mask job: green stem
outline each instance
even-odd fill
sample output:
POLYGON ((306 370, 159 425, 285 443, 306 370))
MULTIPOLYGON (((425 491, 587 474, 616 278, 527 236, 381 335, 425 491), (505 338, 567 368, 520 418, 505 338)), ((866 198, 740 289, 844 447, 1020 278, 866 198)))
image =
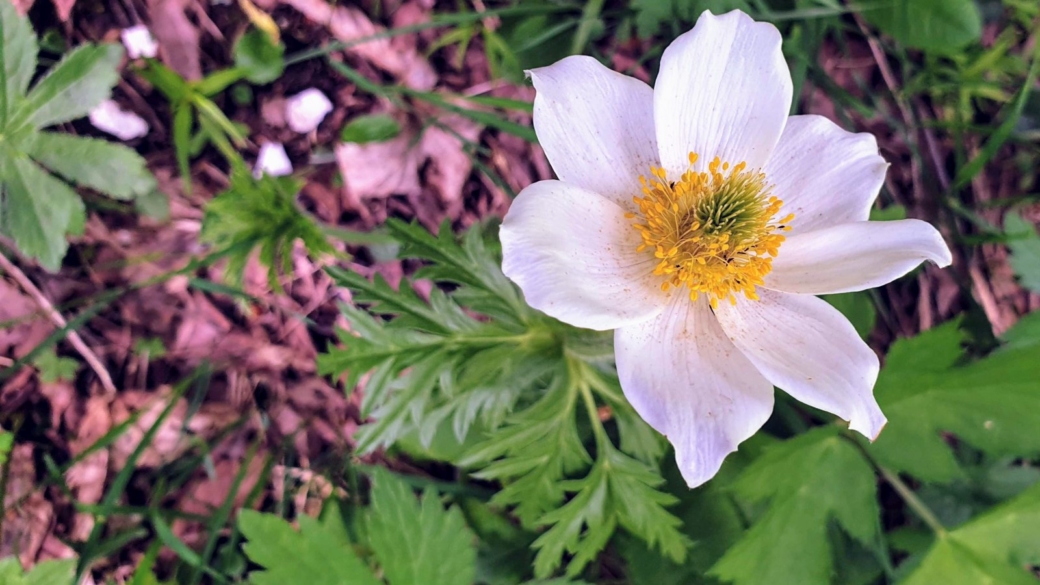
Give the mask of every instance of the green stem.
POLYGON ((575 34, 571 48, 571 54, 582 54, 591 34, 593 25, 599 16, 604 4, 604 0, 588 0, 585 5, 581 17, 578 28, 575 34))
POLYGON ((843 432, 841 436, 855 445, 865 458, 889 484, 893 487, 903 500, 914 512, 932 531, 941 536, 946 534, 946 528, 935 514, 897 474, 880 464, 866 448, 853 436, 843 432))
POLYGON ((947 532, 945 527, 934 513, 900 477, 895 473, 882 466, 874 464, 878 471, 885 479, 899 494, 904 501, 929 528, 938 535, 943 535, 947 532))
POLYGON ((602 452, 610 443, 602 422, 599 417, 599 411, 594 399, 590 385, 587 381, 586 364, 579 360, 567 357, 568 367, 571 374, 572 383, 580 392, 595 436, 598 449, 602 452))

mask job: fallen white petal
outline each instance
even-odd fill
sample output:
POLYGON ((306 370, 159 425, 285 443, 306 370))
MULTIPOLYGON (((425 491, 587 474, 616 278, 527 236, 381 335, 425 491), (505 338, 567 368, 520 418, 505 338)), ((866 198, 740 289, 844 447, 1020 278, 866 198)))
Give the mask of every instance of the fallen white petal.
POLYGON ((768 23, 758 23, 742 12, 734 10, 718 17, 705 10, 692 30, 678 37, 664 52, 654 93, 656 131, 662 165, 673 179, 689 168, 689 152, 698 154, 697 170, 705 170, 714 157, 733 164, 745 162, 751 170, 764 167, 783 130, 791 104, 793 88, 789 69, 781 51, 781 37, 776 27, 768 23))
POLYGON ((865 221, 883 183, 888 165, 879 154, 875 138, 872 134, 847 132, 826 118, 815 115, 790 116, 777 145, 764 168, 768 182, 773 185, 772 193, 784 202, 780 217, 794 213, 791 234, 798 234, 841 223, 865 221))
POLYGON ((315 130, 328 113, 332 111, 333 107, 331 101, 319 90, 315 88, 310 88, 286 99, 286 123, 294 131, 305 134, 315 130))
POLYGON ((127 54, 130 59, 136 59, 144 57, 148 58, 152 58, 156 57, 158 50, 158 44, 151 34, 148 28, 144 25, 135 25, 121 31, 121 40, 127 51, 127 54))
POLYGON ((790 294, 759 288, 760 301, 739 298, 735 306, 724 302, 719 304, 716 314, 724 332, 769 381, 803 403, 832 413, 850 422, 850 427, 873 440, 887 421, 872 395, 879 369, 878 358, 841 313, 826 302, 813 296, 790 294))
POLYGON ((258 178, 265 174, 272 176, 283 176, 291 174, 294 171, 292 165, 282 144, 275 142, 267 142, 261 145, 256 164, 254 168, 254 176, 258 178))
POLYGON ((884 285, 909 272, 926 259, 943 268, 952 262, 951 252, 940 234, 932 225, 919 220, 908 219, 898 221, 846 223, 788 237, 773 262, 773 270, 766 276, 764 286, 786 292, 818 295, 858 291, 884 285))
POLYGON ((646 322, 621 328, 615 332, 615 350, 618 374, 626 397, 643 419, 667 438, 675 448, 678 467, 689 487, 695 487, 714 477, 726 457, 763 425, 772 412, 774 391, 772 385, 733 344, 724 334, 704 297, 692 303, 686 295, 677 295, 672 303, 658 316, 646 322))
POLYGON ((607 330, 649 319, 663 308, 668 296, 660 290, 660 280, 651 275, 655 262, 652 254, 635 252, 642 241, 624 210, 608 199, 590 191, 559 181, 540 181, 525 188, 512 203, 500 230, 504 273, 521 288, 529 305, 555 318, 575 326, 599 330, 607 330))
POLYGON ((654 129, 653 90, 643 82, 610 70, 589 56, 571 56, 547 67, 535 69, 529 72, 537 93, 534 101, 533 120, 538 138, 555 173, 561 180, 609 197, 623 207, 632 206, 631 198, 640 192, 639 175, 649 175, 650 165, 659 165, 657 143, 654 129))
POLYGON ((88 113, 88 119, 95 128, 112 135, 124 141, 130 140, 145 136, 149 130, 148 123, 135 113, 124 110, 113 100, 105 100, 88 113))

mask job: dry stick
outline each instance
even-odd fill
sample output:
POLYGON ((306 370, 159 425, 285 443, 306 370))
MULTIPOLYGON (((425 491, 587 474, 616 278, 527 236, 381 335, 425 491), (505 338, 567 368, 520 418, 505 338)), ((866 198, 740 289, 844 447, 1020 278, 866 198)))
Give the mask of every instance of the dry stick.
MULTIPOLYGON (((25 292, 29 294, 40 308, 45 312, 52 322, 60 328, 67 328, 67 322, 52 304, 27 276, 4 255, 0 252, 0 268, 11 276, 25 292)), ((83 340, 76 331, 70 330, 67 335, 68 341, 83 358, 97 375, 102 386, 108 396, 114 396, 117 391, 109 373, 98 357, 83 340)))

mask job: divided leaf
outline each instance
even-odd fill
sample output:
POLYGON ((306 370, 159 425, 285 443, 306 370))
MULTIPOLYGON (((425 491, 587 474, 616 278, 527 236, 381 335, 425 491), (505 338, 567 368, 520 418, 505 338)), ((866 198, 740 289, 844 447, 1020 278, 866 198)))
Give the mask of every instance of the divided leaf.
POLYGON ((350 543, 337 536, 340 532, 329 526, 329 522, 336 522, 337 517, 322 523, 303 515, 299 520, 300 530, 296 530, 287 522, 278 516, 243 509, 239 514, 238 521, 239 528, 248 541, 242 548, 251 561, 261 566, 266 570, 252 572, 249 577, 251 585, 282 585, 288 583, 305 583, 309 585, 381 585, 379 581, 354 551, 350 543))
POLYGON ((1036 380, 1040 379, 1040 364, 1032 347, 1004 348, 979 361, 961 366, 954 366, 963 354, 960 345, 962 338, 957 322, 950 322, 909 340, 901 340, 893 345, 875 388, 875 396, 890 421, 877 440, 869 448, 878 460, 893 470, 905 472, 925 481, 947 482, 964 476, 941 432, 952 432, 969 444, 993 456, 1030 455, 1040 452, 1040 435, 1034 431, 1040 427, 1040 393, 1036 393, 1036 380))
POLYGON ((431 488, 426 489, 420 503, 407 485, 383 469, 375 469, 368 522, 369 543, 390 585, 469 585, 474 582, 476 562, 474 536, 457 507, 444 509, 435 491, 431 488))
POLYGON ((72 182, 121 199, 143 196, 155 191, 155 182, 141 157, 126 147, 97 140, 39 131, 44 127, 82 117, 108 96, 119 78, 118 66, 124 52, 120 45, 83 45, 73 50, 55 66, 30 91, 28 87, 36 66, 37 41, 27 20, 19 15, 9 2, 0 2, 0 38, 3 67, 0 71, 0 232, 12 238, 22 253, 36 258, 46 269, 57 270, 67 249, 66 234, 80 232, 85 222, 85 210, 82 200, 69 185, 46 172, 38 163, 72 182))
POLYGON ((903 583, 907 585, 931 585, 937 583, 948 585, 974 585, 980 583, 999 583, 1011 585, 1035 585, 1037 579, 1025 570, 1027 566, 1040 564, 1040 501, 1040 483, 1013 500, 996 508, 958 528, 940 536, 916 569, 903 583))
POLYGON ((739 584, 755 585, 763 583, 797 583, 801 585, 829 584, 835 569, 828 529, 832 518, 846 532, 861 543, 869 544, 875 535, 879 514, 873 470, 855 444, 839 435, 837 427, 821 427, 768 449, 743 472, 734 485, 737 494, 752 502, 770 502, 765 513, 710 571, 719 578, 739 584))

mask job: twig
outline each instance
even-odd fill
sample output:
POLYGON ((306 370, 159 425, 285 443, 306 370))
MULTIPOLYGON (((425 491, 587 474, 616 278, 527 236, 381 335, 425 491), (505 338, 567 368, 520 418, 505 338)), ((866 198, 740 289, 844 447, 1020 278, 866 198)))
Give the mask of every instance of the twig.
MULTIPOLYGON (((67 327, 67 322, 54 306, 26 275, 4 255, 0 252, 0 269, 9 274, 25 292, 29 294, 40 308, 45 312, 52 322, 60 328, 67 327)), ((69 342, 88 364, 95 373, 108 396, 114 396, 117 391, 109 373, 98 357, 83 340, 76 331, 69 331, 67 337, 69 342)))

